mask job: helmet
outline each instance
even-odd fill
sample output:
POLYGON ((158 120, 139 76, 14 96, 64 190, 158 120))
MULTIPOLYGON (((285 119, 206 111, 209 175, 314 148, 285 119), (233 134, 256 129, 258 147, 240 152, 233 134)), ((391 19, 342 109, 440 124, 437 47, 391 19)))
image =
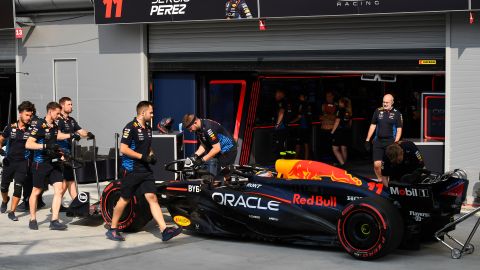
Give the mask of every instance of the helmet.
POLYGON ((165 134, 167 134, 171 132, 172 130, 172 126, 174 121, 172 117, 164 117, 166 118, 162 118, 160 122, 157 125, 158 130, 159 128, 160 133, 165 134))

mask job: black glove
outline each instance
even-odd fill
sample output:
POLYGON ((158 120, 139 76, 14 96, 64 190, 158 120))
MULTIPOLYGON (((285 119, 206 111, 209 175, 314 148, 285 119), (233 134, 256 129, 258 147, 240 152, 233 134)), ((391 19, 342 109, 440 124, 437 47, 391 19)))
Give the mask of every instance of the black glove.
POLYGON ((369 152, 370 152, 371 148, 371 145, 369 141, 365 141, 364 146, 366 151, 369 152))
POLYGON ((6 153, 0 146, 0 154, 1 156, 5 156, 6 154, 6 153))
POLYGON ((194 156, 192 161, 194 166, 197 167, 198 167, 202 166, 205 162, 202 158, 197 155, 194 156))
POLYGON ((149 156, 150 160, 150 164, 152 165, 155 165, 157 163, 157 159, 155 155, 153 154, 149 156))
POLYGON ((95 139, 95 135, 93 133, 89 132, 87 134, 87 138, 88 140, 95 139))
POLYGON ((60 150, 60 146, 58 144, 54 143, 45 143, 47 144, 43 144, 43 150, 59 151, 60 150))
POLYGON ((154 154, 153 154, 146 156, 147 155, 142 155, 141 161, 145 162, 146 163, 154 165, 157 161, 157 160, 154 154))
POLYGON ((59 145, 54 143, 46 143, 48 144, 43 144, 43 149, 46 151, 46 155, 53 159, 58 158, 59 158, 62 156, 61 149, 59 145))
POLYGON ((72 133, 71 132, 70 137, 72 140, 77 140, 78 142, 81 138, 79 134, 77 133, 72 133))
POLYGON ((10 162, 8 158, 4 158, 3 161, 3 165, 4 167, 8 167, 10 164, 10 162))

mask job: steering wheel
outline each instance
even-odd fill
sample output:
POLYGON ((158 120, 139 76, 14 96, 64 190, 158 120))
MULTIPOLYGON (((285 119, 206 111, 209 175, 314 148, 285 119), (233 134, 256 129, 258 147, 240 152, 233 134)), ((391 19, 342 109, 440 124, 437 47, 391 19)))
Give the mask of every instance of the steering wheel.
POLYGON ((195 171, 196 169, 190 159, 186 158, 188 159, 183 159, 175 160, 169 163, 165 164, 165 170, 176 173, 180 173, 191 172, 195 171))

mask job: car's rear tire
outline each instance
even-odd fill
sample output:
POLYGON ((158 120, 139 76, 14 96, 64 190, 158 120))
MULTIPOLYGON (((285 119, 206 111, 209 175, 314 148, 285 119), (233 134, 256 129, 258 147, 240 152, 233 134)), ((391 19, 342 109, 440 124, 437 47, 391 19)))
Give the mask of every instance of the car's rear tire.
MULTIPOLYGON (((152 218, 149 205, 144 196, 140 194, 136 194, 131 200, 121 217, 118 224, 118 230, 127 231, 133 232, 141 230, 152 218)), ((116 180, 106 186, 102 194, 100 204, 101 213, 104 220, 108 225, 111 225, 113 210, 120 196, 120 181, 116 180)))
POLYGON ((353 257, 358 259, 367 260, 378 258, 387 254, 397 248, 401 243, 404 231, 404 223, 399 211, 386 199, 374 197, 367 197, 352 202, 347 205, 342 212, 337 224, 337 232, 339 240, 343 248, 353 257))

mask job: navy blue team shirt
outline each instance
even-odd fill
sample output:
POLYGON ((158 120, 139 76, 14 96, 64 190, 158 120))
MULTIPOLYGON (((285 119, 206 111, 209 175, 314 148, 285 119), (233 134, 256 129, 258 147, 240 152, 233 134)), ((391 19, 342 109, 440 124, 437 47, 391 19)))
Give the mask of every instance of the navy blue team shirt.
MULTIPOLYGON (((150 154, 151 146, 152 135, 152 131, 151 127, 147 124, 143 128, 136 118, 130 122, 124 127, 121 140, 121 143, 128 145, 128 147, 138 153, 142 154, 142 156, 147 156, 150 154)), ((150 172, 151 170, 150 165, 140 160, 131 158, 126 155, 122 155, 122 166, 126 171, 131 172, 150 172)))

